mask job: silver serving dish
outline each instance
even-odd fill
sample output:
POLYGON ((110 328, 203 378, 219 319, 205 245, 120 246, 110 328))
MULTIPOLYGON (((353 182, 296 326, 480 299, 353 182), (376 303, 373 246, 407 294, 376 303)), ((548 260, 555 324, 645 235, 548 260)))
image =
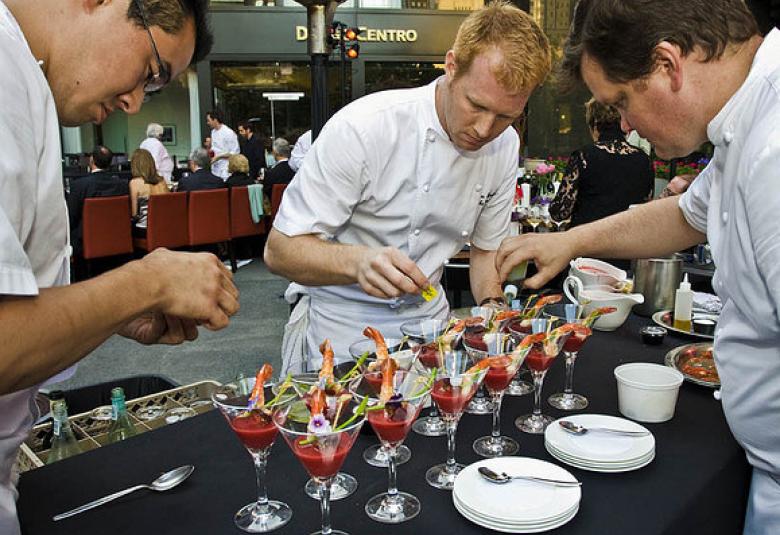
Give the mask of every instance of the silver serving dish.
POLYGON ((720 384, 719 380, 706 380, 689 372, 692 372, 686 365, 690 359, 695 357, 701 360, 697 363, 696 368, 705 371, 717 373, 713 356, 713 344, 708 342, 688 344, 673 349, 666 354, 665 359, 665 364, 670 367, 676 369, 682 373, 686 381, 696 384, 712 388, 719 388, 720 384))
POLYGON ((709 332, 685 331, 674 327, 672 319, 672 310, 662 310, 652 314, 652 320, 657 324, 673 332, 701 339, 714 340, 714 329, 719 319, 719 315, 715 314, 694 311, 692 315, 692 320, 696 327, 696 322, 701 320, 713 322, 715 324, 708 330, 709 332))

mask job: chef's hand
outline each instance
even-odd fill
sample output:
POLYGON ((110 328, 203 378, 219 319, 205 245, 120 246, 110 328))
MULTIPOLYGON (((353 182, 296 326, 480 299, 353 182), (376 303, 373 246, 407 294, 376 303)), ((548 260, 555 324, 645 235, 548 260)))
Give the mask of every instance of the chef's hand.
POLYGON ((428 279, 411 259, 399 250, 393 247, 383 247, 381 248, 366 248, 358 261, 356 277, 359 285, 367 294, 380 298, 394 298, 406 294, 418 294, 430 284, 428 279))
POLYGON ((180 344, 186 341, 195 340, 198 336, 197 323, 193 320, 182 319, 156 312, 147 312, 129 322, 120 329, 119 334, 145 345, 158 344, 180 344))
POLYGON ((502 281, 507 280, 512 269, 525 261, 533 260, 538 272, 533 277, 525 279, 523 286, 532 289, 538 289, 564 269, 575 255, 574 240, 569 231, 562 233, 546 233, 540 234, 530 233, 504 239, 496 254, 496 268, 502 281))

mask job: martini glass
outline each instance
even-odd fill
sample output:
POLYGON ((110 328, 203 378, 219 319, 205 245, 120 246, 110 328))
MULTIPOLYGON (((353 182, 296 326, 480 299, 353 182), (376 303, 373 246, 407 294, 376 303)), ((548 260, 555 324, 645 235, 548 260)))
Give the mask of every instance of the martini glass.
MULTIPOLYGON (((358 363, 364 354, 368 353, 368 356, 360 367, 360 372, 364 373, 368 370, 379 370, 376 366, 375 341, 365 338, 350 344, 349 351, 353 359, 358 363)), ((401 343, 400 339, 385 339, 391 356, 396 362, 400 370, 409 370, 414 360, 415 356, 412 350, 399 351, 401 343)), ((378 467, 388 467, 389 450, 381 443, 367 447, 363 453, 363 459, 370 465, 378 467)), ((400 444, 394 451, 395 457, 394 461, 396 466, 407 463, 411 457, 411 452, 407 446, 400 444)), ((372 375, 370 379, 376 379, 376 375, 372 375)))
POLYGON ((532 414, 523 415, 515 419, 515 426, 523 432, 533 434, 542 434, 554 418, 541 413, 541 395, 544 379, 547 371, 562 350, 564 344, 570 333, 558 328, 548 333, 544 332, 532 335, 533 344, 525 359, 526 365, 531 369, 534 381, 534 406, 532 414))
POLYGON ((439 408, 446 426, 448 455, 446 462, 432 467, 426 471, 426 481, 433 487, 444 490, 452 490, 458 474, 465 466, 455 461, 455 441, 457 426, 466 406, 474 395, 481 384, 486 374, 486 370, 482 368, 469 367, 470 363, 467 355, 459 351, 445 352, 441 368, 437 369, 431 396, 439 408))
MULTIPOLYGON (((360 415, 347 426, 341 429, 335 427, 332 431, 315 435, 308 433, 308 423, 304 423, 295 418, 287 418, 291 413, 290 407, 296 407, 297 403, 288 404, 287 410, 274 411, 273 421, 289 446, 307 472, 320 488, 319 492, 322 522, 322 529, 311 535, 348 535, 344 532, 330 529, 330 500, 331 488, 337 473, 345 460, 355 441, 365 420, 365 415, 360 415)), ((344 410, 344 414, 352 414, 355 406, 351 401, 349 406, 344 410)))
MULTIPOLYGON (((464 335, 464 344, 467 337, 473 340, 480 339, 485 330, 489 320, 495 315, 495 310, 488 307, 473 307, 471 310, 472 317, 480 317, 484 320, 481 324, 473 325, 465 325, 464 335)), ((492 414, 493 410, 492 402, 485 394, 485 389, 483 384, 478 390, 476 394, 469 403, 465 410, 466 414, 485 415, 492 414)))
MULTIPOLYGON (((520 378, 525 369, 520 367, 505 392, 506 395, 515 396, 522 396, 530 394, 534 391, 534 385, 520 378)), ((524 319, 517 318, 508 321, 504 329, 515 337, 517 341, 521 340, 527 335, 531 333, 531 323, 530 319, 524 319)))
MULTIPOLYGON (((224 391, 217 391, 212 396, 212 400, 253 459, 256 475, 258 491, 258 500, 243 507, 234 516, 235 525, 242 530, 251 533, 266 533, 286 525, 292 517, 292 509, 285 503, 268 499, 265 479, 267 460, 278 431, 272 420, 270 412, 260 408, 248 410, 248 395, 232 396, 224 391)), ((290 398, 284 403, 278 404, 277 407, 289 404, 290 398)))
POLYGON ((578 354, 585 342, 593 334, 588 324, 590 320, 582 317, 584 308, 580 305, 571 304, 569 305, 557 304, 546 306, 543 312, 546 316, 566 321, 566 307, 569 307, 570 317, 567 322, 572 325, 572 333, 567 339, 563 347, 563 351, 565 358, 565 380, 563 392, 551 395, 548 399, 550 405, 561 410, 578 410, 585 409, 588 405, 587 397, 574 393, 573 388, 574 367, 578 354))
POLYGON ((388 490, 371 498, 365 506, 366 514, 374 520, 385 523, 396 524, 412 519, 419 514, 421 507, 419 500, 411 494, 398 491, 396 481, 396 458, 395 451, 404 441, 430 392, 431 384, 427 377, 414 371, 395 371, 389 379, 380 372, 366 372, 360 381, 353 384, 352 391, 359 397, 368 396, 370 406, 366 417, 388 454, 388 490), (387 402, 381 403, 379 397, 383 380, 392 384, 395 395, 387 402))
POLYGON ((500 434, 500 410, 503 397, 506 390, 529 350, 531 346, 521 346, 511 335, 499 333, 491 333, 483 335, 481 348, 472 347, 468 339, 464 339, 464 346, 471 360, 475 364, 486 359, 489 364, 482 386, 486 388, 491 397, 493 408, 493 422, 491 434, 477 439, 473 444, 473 449, 478 455, 489 458, 513 455, 519 450, 519 444, 514 439, 500 434))
MULTIPOLYGON (((428 370, 436 369, 440 364, 441 358, 437 342, 438 338, 444 334, 449 324, 448 320, 432 319, 425 319, 421 320, 413 320, 400 325, 401 332, 417 345, 413 348, 417 353, 417 361, 428 370)), ((432 402, 429 416, 417 419, 412 428, 416 433, 426 436, 444 436, 446 432, 445 422, 439 417, 436 406, 432 402)))
MULTIPOLYGON (((351 495, 357 490, 358 484, 357 480, 350 474, 339 472, 335 477, 330 490, 330 500, 335 501, 343 499, 351 495)), ((301 391, 307 391, 319 381, 319 375, 315 372, 292 375, 293 384, 299 385, 301 391)), ((314 478, 308 480, 304 487, 304 492, 312 499, 319 500, 321 487, 314 478)), ((338 380, 346 387, 349 381, 344 377, 354 366, 354 362, 338 364, 335 369, 335 375, 343 378, 338 380)))

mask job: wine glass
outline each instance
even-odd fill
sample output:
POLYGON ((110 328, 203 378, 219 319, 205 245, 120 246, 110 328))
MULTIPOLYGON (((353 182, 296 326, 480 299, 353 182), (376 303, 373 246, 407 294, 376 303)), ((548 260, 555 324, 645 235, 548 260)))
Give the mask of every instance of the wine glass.
POLYGON ((560 232, 561 231, 561 227, 567 225, 570 221, 570 219, 564 219, 559 221, 552 218, 552 222, 556 225, 556 231, 560 232))
MULTIPOLYGON (((424 367, 430 370, 435 369, 439 366, 441 358, 437 341, 446 331, 450 321, 437 319, 424 319, 420 320, 413 320, 403 323, 400 327, 402 334, 409 337, 411 343, 416 344, 413 348, 416 352, 418 362, 424 367)), ((444 436, 446 432, 445 422, 439 417, 435 403, 431 403, 431 409, 429 416, 417 419, 412 428, 416 433, 426 436, 444 436)))
POLYGON ((329 431, 318 431, 315 435, 309 431, 308 410, 299 404, 305 403, 300 399, 281 410, 275 411, 273 415, 273 421, 294 454, 310 476, 318 484, 322 520, 321 525, 322 529, 311 535, 348 535, 344 532, 330 529, 330 501, 331 487, 338 472, 357 438, 366 416, 355 411, 355 403, 351 401, 341 413, 345 415, 353 413, 352 417, 337 425, 331 421, 332 427, 329 431), (292 414, 301 412, 296 406, 301 407, 307 416, 305 424, 300 418, 287 417, 292 414))
MULTIPOLYGON (((292 517, 292 509, 285 503, 268 499, 266 484, 266 472, 267 460, 278 431, 273 422, 270 408, 261 407, 249 409, 249 395, 235 395, 224 390, 219 390, 212 395, 212 402, 219 410, 253 459, 256 475, 258 490, 258 500, 243 507, 234 516, 235 525, 242 530, 251 533, 266 533, 286 525, 292 517)), ((289 404, 293 396, 287 396, 286 400, 277 402, 276 408, 284 407, 289 404)))
MULTIPOLYGON (((350 345, 349 350, 351 357, 358 363, 362 362, 359 367, 359 372, 364 373, 370 368, 378 370, 372 363, 376 363, 375 342, 364 337, 350 345), (365 359, 362 359, 363 355, 367 355, 365 359)), ((414 352, 410 350, 399 351, 401 344, 401 339, 385 339, 388 349, 401 370, 408 370, 411 366, 414 359, 414 352)), ((363 459, 370 465, 383 468, 388 466, 388 459, 389 451, 381 443, 370 446, 363 451, 363 459)), ((400 444, 394 451, 395 458, 394 462, 396 466, 406 463, 411 457, 411 452, 407 446, 400 444)))
MULTIPOLYGON (((346 498, 353 494, 357 489, 358 483, 354 476, 340 471, 335 477, 330 490, 330 501, 336 501, 346 498)), ((319 375, 315 372, 292 375, 292 380, 294 384, 300 387, 300 391, 307 391, 319 381, 319 375)), ((336 366, 336 373, 340 376, 339 383, 346 386, 351 378, 354 379, 359 373, 357 368, 354 368, 354 363, 344 363, 336 366), (351 373, 350 377, 346 376, 351 373)), ((304 487, 305 494, 311 498, 316 500, 320 499, 320 491, 321 487, 316 480, 313 478, 308 480, 304 487)))
POLYGON ((365 506, 365 511, 370 518, 379 522, 395 524, 410 520, 419 514, 421 507, 419 500, 411 494, 398 491, 396 481, 396 449, 401 446, 411 428, 431 390, 431 382, 428 377, 414 371, 388 370, 389 374, 378 371, 364 373, 360 380, 352 385, 351 389, 357 397, 369 396, 369 408, 367 412, 367 419, 388 454, 388 490, 371 498, 365 506), (381 401, 380 396, 383 384, 388 385, 394 395, 387 401, 381 401))
MULTIPOLYGON (((534 434, 542 434, 554 418, 541 413, 541 395, 545 374, 561 351, 566 340, 571 333, 562 326, 551 331, 543 332, 534 333, 529 340, 532 346, 525 359, 526 365, 531 369, 534 381, 534 406, 532 414, 523 415, 515 419, 515 426, 523 432, 534 434)), ((548 320, 538 319, 532 321, 546 324, 548 320)))
POLYGON ((538 205, 534 205, 529 208, 526 218, 526 222, 533 228, 533 232, 537 232, 537 228, 542 221, 541 216, 541 209, 538 205))
POLYGON ((458 423, 463 413, 465 407, 476 392, 485 377, 487 369, 476 366, 470 367, 470 363, 467 355, 460 351, 448 351, 444 353, 441 367, 436 370, 431 396, 442 414, 442 418, 446 425, 448 454, 446 462, 432 467, 426 471, 426 480, 431 486, 444 490, 453 490, 456 475, 465 467, 455 461, 455 439, 458 423))
POLYGON ((503 333, 488 333, 483 336, 480 345, 473 344, 474 338, 464 339, 464 346, 473 364, 476 364, 486 359, 489 364, 482 386, 486 388, 490 395, 493 407, 493 422, 491 435, 478 438, 473 444, 473 449, 477 454, 487 458, 512 455, 518 451, 519 445, 516 440, 500 434, 500 410, 504 393, 530 349, 530 345, 521 345, 510 335, 503 333))
POLYGON ((573 392, 573 385, 574 367, 579 351, 592 333, 589 324, 593 322, 590 317, 582 318, 584 306, 573 304, 555 304, 545 306, 544 314, 549 317, 563 320, 572 325, 572 332, 564 344, 563 351, 565 358, 565 380, 563 392, 554 394, 548 398, 549 405, 562 410, 579 410, 584 409, 589 405, 586 397, 573 392))

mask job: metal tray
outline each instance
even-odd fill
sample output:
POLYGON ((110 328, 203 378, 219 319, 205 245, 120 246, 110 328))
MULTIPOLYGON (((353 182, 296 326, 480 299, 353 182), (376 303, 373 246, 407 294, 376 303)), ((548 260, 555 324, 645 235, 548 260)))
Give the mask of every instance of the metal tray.
MULTIPOLYGON (((657 324, 671 331, 696 338, 710 340, 714 339, 713 335, 701 333, 693 331, 686 331, 673 327, 671 320, 672 310, 662 310, 652 314, 652 320, 657 324)), ((700 312, 694 312, 692 319, 706 319, 715 321, 717 325, 720 315, 700 312)))
MULTIPOLYGON (((665 364, 670 367, 676 369, 681 372, 686 380, 695 384, 713 388, 720 388, 720 381, 708 381, 691 375, 685 372, 682 368, 686 361, 690 356, 687 354, 691 351, 697 353, 697 356, 702 356, 698 353, 708 350, 712 350, 714 344, 707 342, 700 343, 688 344, 673 349, 666 354, 665 359, 665 364)), ((715 367, 714 359, 711 366, 715 367)))

